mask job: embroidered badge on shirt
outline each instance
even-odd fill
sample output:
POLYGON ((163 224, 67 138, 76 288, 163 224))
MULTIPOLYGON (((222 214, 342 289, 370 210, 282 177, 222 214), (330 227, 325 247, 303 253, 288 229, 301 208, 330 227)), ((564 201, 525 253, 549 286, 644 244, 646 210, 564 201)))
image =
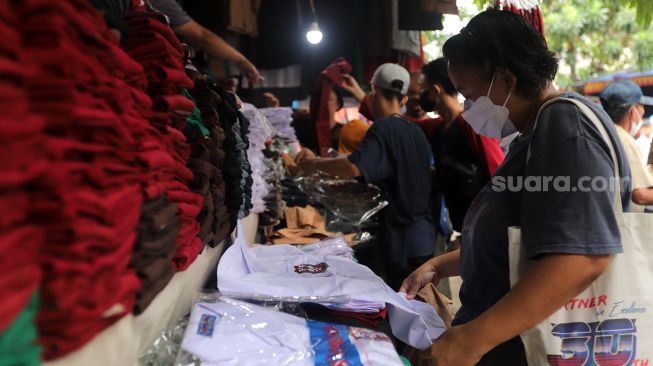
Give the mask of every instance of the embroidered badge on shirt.
POLYGON ((197 332, 198 335, 210 337, 213 335, 214 328, 217 317, 214 315, 203 314, 200 319, 197 332))
POLYGON ((327 263, 323 262, 316 264, 303 264, 294 266, 294 271, 299 274, 308 273, 316 274, 323 273, 325 272, 328 267, 329 267, 327 263))

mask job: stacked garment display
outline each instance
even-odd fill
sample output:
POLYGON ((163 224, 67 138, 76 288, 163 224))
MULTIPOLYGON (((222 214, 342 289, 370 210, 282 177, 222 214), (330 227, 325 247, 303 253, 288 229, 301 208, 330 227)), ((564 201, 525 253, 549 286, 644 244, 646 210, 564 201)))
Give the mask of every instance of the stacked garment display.
POLYGON ((238 102, 235 95, 219 88, 214 85, 209 85, 221 98, 218 109, 221 124, 225 134, 225 148, 226 158, 223 171, 225 182, 226 202, 231 230, 235 229, 237 220, 247 215, 251 206, 251 187, 252 183, 251 170, 247 157, 248 142, 247 135, 249 128, 249 122, 239 110, 238 102))
POLYGON ((253 181, 252 192, 252 207, 251 212, 260 214, 266 211, 265 202, 265 198, 269 193, 269 187, 264 177, 269 174, 269 169, 264 160, 263 150, 266 148, 266 143, 274 136, 275 132, 265 116, 257 108, 250 104, 244 104, 243 113, 250 122, 250 128, 248 137, 250 144, 247 154, 252 170, 253 181))
POLYGON ((225 154, 224 148, 225 134, 221 126, 216 108, 222 99, 212 90, 208 86, 206 77, 189 66, 186 71, 194 81, 194 87, 189 91, 189 95, 195 100, 197 107, 196 111, 187 119, 187 124, 184 131, 191 146, 191 155, 188 165, 193 172, 194 177, 191 188, 204 193, 204 204, 198 220, 201 222, 200 237, 206 243, 213 246, 223 241, 230 231, 230 226, 227 208, 225 204, 225 183, 222 172, 224 166, 225 154))
POLYGON ((32 211, 31 222, 45 231, 39 253, 43 272, 40 306, 37 322, 45 359, 55 358, 80 347, 102 330, 132 310, 140 283, 133 269, 128 268, 136 235, 142 200, 143 167, 136 162, 139 151, 134 136, 148 125, 128 110, 129 89, 124 79, 131 71, 138 72, 140 66, 134 63, 119 49, 114 35, 108 30, 99 14, 85 1, 42 1, 12 2, 13 10, 21 22, 22 39, 19 43, 24 51, 26 63, 23 67, 36 73, 28 78, 29 110, 41 118, 44 124, 42 149, 48 161, 47 170, 41 181, 45 186, 34 189, 30 204, 32 211))
POLYGON ((28 98, 25 88, 29 77, 34 75, 35 70, 25 67, 27 62, 21 49, 21 34, 16 31, 19 21, 7 2, 1 2, 0 7, 0 28, 5 38, 0 47, 0 106, 4 112, 0 116, 0 162, 3 172, 0 176, 0 209, 2 213, 0 221, 0 264, 4 270, 0 276, 0 295, 3 299, 0 306, 0 355, 9 355, 6 364, 19 365, 39 365, 40 352, 36 344, 36 331, 34 320, 38 306, 38 297, 36 293, 41 277, 38 255, 44 234, 43 230, 29 222, 30 214, 31 189, 39 185, 46 173, 46 165, 43 147, 43 121, 29 112, 28 98))
POLYGON ((181 88, 189 88, 193 86, 192 80, 185 75, 182 60, 182 46, 167 23, 163 14, 147 11, 142 8, 131 11, 125 18, 130 31, 124 41, 126 51, 145 68, 148 84, 147 91, 153 102, 153 108, 148 117, 152 125, 161 133, 166 149, 175 160, 174 180, 168 184, 167 199, 177 204, 177 215, 180 223, 179 234, 176 241, 177 247, 173 265, 177 271, 185 270, 203 249, 203 242, 198 236, 200 228, 197 219, 202 207, 203 199, 202 195, 190 191, 188 184, 193 178, 193 174, 187 166, 190 155, 190 148, 182 131, 185 125, 186 116, 192 113, 195 107, 193 102, 181 94, 181 88))

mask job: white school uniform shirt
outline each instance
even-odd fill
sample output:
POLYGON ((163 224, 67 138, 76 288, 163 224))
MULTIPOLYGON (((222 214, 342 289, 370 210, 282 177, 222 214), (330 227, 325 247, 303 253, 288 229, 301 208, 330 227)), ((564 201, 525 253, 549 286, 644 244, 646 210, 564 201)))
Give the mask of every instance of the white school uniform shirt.
POLYGON ((187 352, 200 360, 202 366, 239 366, 272 365, 308 366, 330 364, 332 360, 346 360, 350 365, 379 366, 400 366, 402 363, 390 340, 386 335, 366 329, 334 325, 327 323, 307 321, 299 317, 231 299, 223 297, 214 303, 197 303, 194 307, 182 343, 182 360, 187 352), (337 342, 329 342, 330 338, 337 342), (335 330, 339 327, 341 333, 335 330))
POLYGON ((430 305, 417 301, 408 301, 403 294, 396 293, 367 267, 341 256, 323 256, 306 254, 301 250, 290 245, 255 246, 249 249, 245 241, 240 225, 236 241, 225 253, 219 263, 217 273, 218 289, 224 293, 247 294, 283 297, 322 298, 337 298, 346 299, 344 303, 310 300, 338 310, 365 312, 379 311, 387 305, 389 320, 393 334, 402 341, 418 349, 429 348, 433 339, 437 339, 445 330, 445 324, 430 305))

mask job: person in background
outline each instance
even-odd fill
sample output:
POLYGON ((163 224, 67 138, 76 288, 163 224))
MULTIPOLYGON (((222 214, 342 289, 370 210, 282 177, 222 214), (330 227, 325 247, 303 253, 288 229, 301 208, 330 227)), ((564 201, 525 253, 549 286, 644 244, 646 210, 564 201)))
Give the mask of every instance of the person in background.
POLYGON ((651 150, 651 144, 653 141, 653 129, 652 122, 653 116, 648 118, 644 119, 636 140, 636 142, 642 156, 642 161, 646 164, 648 164, 648 157, 651 150))
POLYGON ((342 109, 344 105, 344 101, 342 95, 338 89, 334 87, 330 92, 327 103, 328 110, 329 116, 329 125, 331 136, 331 147, 334 151, 338 151, 339 147, 340 135, 343 125, 337 121, 335 114, 342 109))
POLYGON ((273 93, 267 92, 262 94, 265 100, 266 107, 269 108, 276 108, 280 107, 280 102, 278 98, 273 93))
POLYGON ((458 92, 449 78, 446 59, 440 58, 423 66, 422 72, 420 101, 423 111, 436 111, 438 115, 438 126, 431 137, 431 143, 436 170, 436 189, 442 193, 455 231, 461 232, 465 215, 474 198, 478 193, 488 182, 495 171, 505 158, 497 140, 477 134, 462 116, 463 109, 458 100, 458 92))
POLYGON ((514 130, 522 133, 512 144, 504 161, 494 174, 492 184, 481 190, 470 207, 463 224, 460 249, 433 258, 408 277, 401 288, 412 299, 422 287, 448 277, 460 275, 463 280, 460 295, 462 305, 450 327, 431 347, 433 362, 439 366, 505 365, 526 366, 525 349, 518 335, 541 322, 586 288, 605 271, 612 255, 623 251, 619 227, 613 209, 614 199, 620 199, 625 210, 630 208, 629 168, 613 122, 595 103, 575 93, 562 94, 552 85, 559 66, 555 55, 549 51, 543 38, 525 19, 515 13, 491 9, 477 14, 460 33, 450 38, 443 46, 450 79, 469 107, 463 114, 464 119, 480 134, 494 139, 514 130), (615 197, 614 187, 593 190, 551 189, 530 190, 500 185, 501 181, 524 181, 526 177, 567 177, 576 186, 585 176, 608 180, 615 177, 615 166, 619 167, 619 176, 624 178, 621 197, 615 197), (532 261, 526 273, 511 287, 510 279, 508 227, 521 226, 522 244, 527 258, 532 261), (617 162, 611 161, 608 145, 589 118, 571 101, 552 99, 563 96, 585 104, 603 124, 614 146, 617 162))
POLYGON ((148 0, 152 7, 166 15, 169 19, 170 25, 176 34, 196 46, 200 48, 213 57, 220 59, 226 59, 237 63, 240 70, 253 84, 263 79, 256 67, 249 60, 220 37, 202 26, 191 18, 183 9, 181 5, 175 0, 148 0))
POLYGON ((371 81, 372 89, 369 99, 370 108, 374 118, 374 123, 357 149, 347 157, 328 159, 305 159, 297 162, 305 174, 318 171, 342 177, 362 177, 363 181, 380 185, 389 193, 389 204, 382 212, 379 239, 385 264, 386 280, 394 290, 398 290, 404 277, 433 256, 435 245, 435 231, 428 199, 431 185, 430 164, 430 147, 426 138, 418 127, 401 116, 401 108, 406 102, 406 95, 409 83, 409 74, 404 68, 396 64, 383 64, 375 72, 371 81))
POLYGON ((632 177, 632 201, 637 205, 632 205, 633 211, 644 212, 646 205, 653 205, 653 177, 642 160, 640 150, 634 138, 638 133, 643 122, 644 105, 653 105, 653 98, 643 96, 641 88, 631 80, 622 80, 608 85, 600 95, 601 104, 617 127, 618 135, 627 155, 632 177))
POLYGON ((348 122, 341 127, 338 146, 338 154, 349 155, 355 151, 363 140, 370 126, 359 118, 348 122))

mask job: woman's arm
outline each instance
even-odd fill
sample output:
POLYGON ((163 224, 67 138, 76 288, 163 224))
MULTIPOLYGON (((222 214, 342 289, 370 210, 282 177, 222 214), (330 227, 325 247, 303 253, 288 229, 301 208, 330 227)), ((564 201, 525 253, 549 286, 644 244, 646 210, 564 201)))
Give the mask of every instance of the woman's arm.
POLYGON ((460 275, 459 270, 459 262, 460 250, 458 249, 453 251, 433 258, 421 266, 407 278, 404 281, 399 292, 405 292, 408 299, 414 299, 418 291, 429 283, 433 283, 437 285, 441 279, 460 275))
POLYGON ((487 311, 474 320, 466 324, 452 328, 433 344, 431 352, 438 365, 454 365, 458 366, 473 365, 486 353, 500 344, 511 339, 541 322, 585 289, 605 271, 609 262, 609 255, 575 255, 557 254, 546 256, 538 260, 534 265, 509 293, 487 311))

